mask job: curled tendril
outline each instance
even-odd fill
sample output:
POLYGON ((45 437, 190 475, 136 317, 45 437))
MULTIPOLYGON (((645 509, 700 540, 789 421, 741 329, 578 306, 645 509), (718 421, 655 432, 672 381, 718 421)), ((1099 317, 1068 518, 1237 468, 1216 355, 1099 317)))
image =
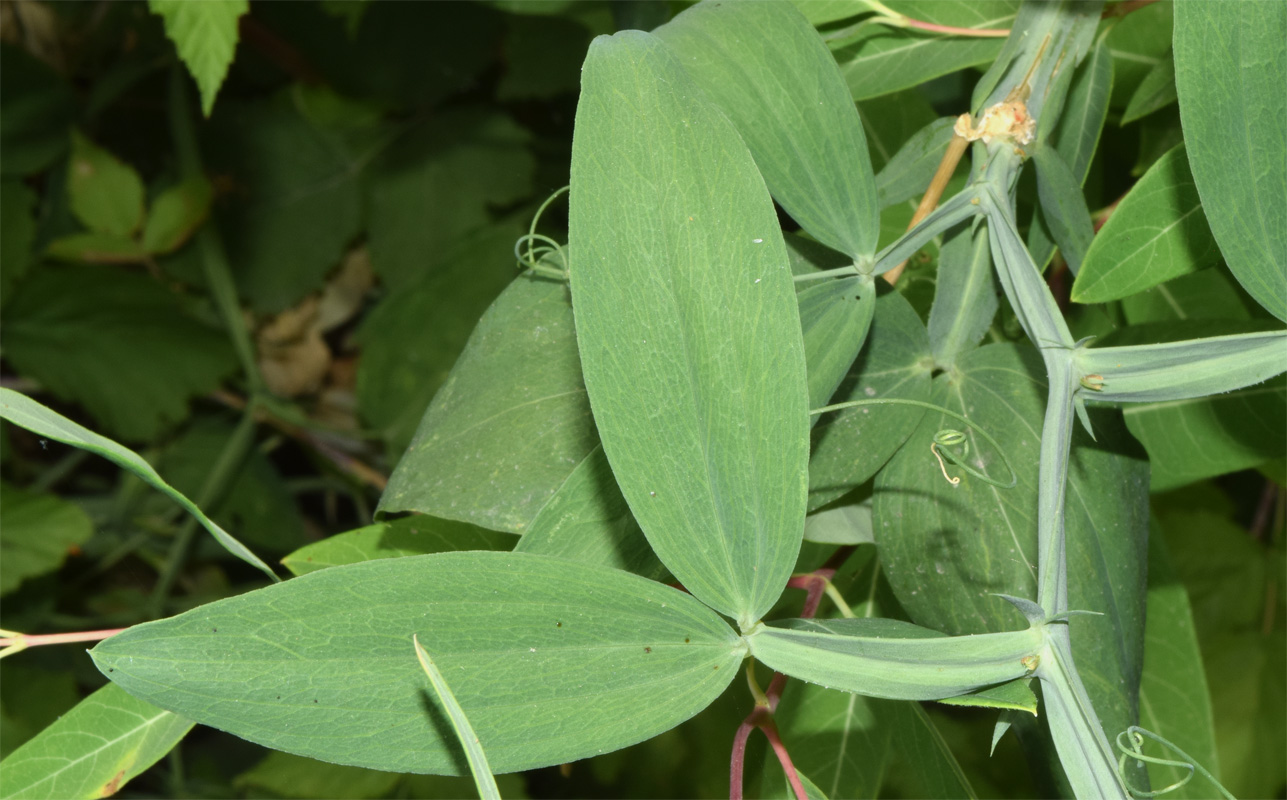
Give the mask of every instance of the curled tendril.
POLYGON ((931 451, 937 459, 945 477, 952 486, 958 486, 962 478, 948 476, 944 463, 944 459, 968 474, 992 486, 1009 489, 1017 485, 1017 474, 1005 453, 993 437, 969 419, 948 409, 928 403, 907 399, 884 398, 880 399, 851 401, 826 406, 810 411, 810 416, 842 409, 870 405, 910 405, 936 411, 958 420, 981 435, 1000 456, 1011 476, 1008 483, 996 480, 964 463, 962 459, 968 456, 968 439, 965 433, 950 429, 944 429, 937 432, 931 445, 931 451), (945 448, 958 445, 962 446, 963 452, 959 457, 945 448))
POLYGON ((1200 774, 1213 784, 1226 800, 1235 800, 1234 796, 1219 783, 1211 773, 1173 743, 1162 737, 1138 726, 1131 726, 1116 736, 1116 744, 1122 754, 1119 758, 1118 769, 1130 792, 1137 797, 1147 798, 1156 797, 1176 790, 1187 784, 1192 778, 1195 772, 1200 774), (1150 791, 1141 790, 1130 786, 1126 771, 1126 761, 1129 758, 1143 764, 1177 767, 1188 771, 1180 780, 1164 788, 1150 791), (1150 756, 1143 753, 1142 748, 1146 737, 1166 747, 1176 755, 1178 760, 1150 756))
POLYGON ((535 232, 540 218, 549 205, 560 196, 568 191, 569 186, 564 186, 550 195, 537 210, 531 222, 528 233, 518 239, 515 244, 514 253, 519 266, 530 270, 540 275, 561 280, 567 280, 567 260, 566 253, 562 245, 552 238, 535 232), (559 266, 552 266, 544 260, 553 254, 559 266))

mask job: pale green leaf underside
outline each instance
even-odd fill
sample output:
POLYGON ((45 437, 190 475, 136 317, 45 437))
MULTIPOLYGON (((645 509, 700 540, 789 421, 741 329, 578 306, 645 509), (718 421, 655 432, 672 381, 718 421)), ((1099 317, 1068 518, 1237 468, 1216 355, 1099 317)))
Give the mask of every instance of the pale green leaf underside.
POLYGON ((219 89, 234 58, 238 36, 238 19, 249 11, 248 0, 202 0, 198 3, 187 0, 150 0, 150 9, 164 19, 167 36, 174 42, 180 56, 197 83, 201 96, 203 113, 209 117, 219 89))
POLYGON ((1193 175, 1215 238, 1233 273, 1252 296, 1279 319, 1287 320, 1287 158, 1287 91, 1287 6, 1279 2, 1219 2, 1175 3, 1174 59, 1181 117, 1193 175))
POLYGON ((9 389, 0 388, 0 417, 40 435, 95 453, 134 473, 147 483, 173 499, 195 517, 230 553, 259 569, 275 581, 279 580, 270 567, 237 540, 212 521, 190 500, 165 482, 153 467, 133 452, 115 442, 85 428, 24 395, 9 389))
POLYGON ((408 643, 414 633, 433 657, 471 722, 495 772, 510 772, 579 759, 641 741, 671 728, 706 707, 732 680, 745 649, 726 623, 687 594, 627 573, 528 554, 463 552, 382 560, 324 570, 259 591, 212 603, 170 619, 138 626, 100 644, 91 652, 101 670, 133 695, 266 746, 337 763, 401 772, 466 774, 464 758, 408 643))
POLYGON ((727 117, 707 102, 665 44, 647 33, 624 32, 594 40, 584 65, 572 157, 569 236, 572 249, 571 283, 584 379, 604 448, 629 506, 662 561, 696 597, 747 626, 770 608, 779 596, 795 561, 803 527, 808 436, 807 381, 794 286, 774 208, 751 156, 727 117))
POLYGON ((788 3, 707 3, 692 7, 656 31, 703 92, 728 116, 751 152, 773 196, 801 226, 821 242, 856 259, 874 254, 879 230, 879 206, 864 131, 856 109, 834 59, 806 18, 788 3))
POLYGON ((414 515, 389 522, 378 523, 331 536, 300 548, 281 559, 281 563, 297 576, 331 567, 379 559, 465 550, 486 550, 509 551, 518 539, 511 534, 483 529, 466 523, 423 515, 414 515))
POLYGON ((798 628, 761 627, 747 637, 754 658, 785 674, 827 687, 887 699, 928 700, 958 696, 982 687, 1019 678, 1031 671, 1021 660, 1038 652, 1043 638, 1037 628, 1014 632, 952 637, 892 619, 851 619, 847 620, 797 621, 798 628))
POLYGON ((1176 277, 1219 263, 1220 254, 1206 221, 1199 196, 1191 175, 1184 147, 1180 144, 1158 160, 1122 200, 1094 239, 1072 289, 1072 300, 1083 303, 1104 302, 1129 296, 1176 277))
POLYGON ((110 796, 172 749, 193 726, 194 722, 135 698, 114 684, 109 684, 81 702, 51 725, 0 762, 0 781, 6 798, 61 800, 110 796))

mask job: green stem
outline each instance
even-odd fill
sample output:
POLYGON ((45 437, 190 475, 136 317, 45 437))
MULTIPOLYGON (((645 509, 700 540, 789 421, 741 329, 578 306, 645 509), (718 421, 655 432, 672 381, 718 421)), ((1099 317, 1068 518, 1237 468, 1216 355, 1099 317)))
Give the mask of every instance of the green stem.
MULTIPOLYGON (((238 474, 244 460, 253 445, 256 429, 253 408, 248 406, 244 412, 236 428, 225 444, 196 498, 197 508, 212 509, 225 495, 238 474)), ((196 518, 190 516, 178 531, 149 601, 148 610, 150 616, 156 618, 163 615, 165 603, 182 568, 199 524, 196 518)))
POLYGON ((891 270, 911 256, 933 238, 949 228, 982 212, 981 205, 971 191, 967 189, 944 202, 898 240, 877 255, 875 264, 872 274, 879 275, 891 270))
MULTIPOLYGON (((253 400, 265 394, 266 389, 257 366, 253 342, 244 321, 235 284, 222 243, 213 222, 208 222, 195 234, 194 243, 200 256, 208 288, 240 361, 253 400)), ((189 103, 187 80, 183 67, 176 62, 171 74, 169 106, 170 127, 182 178, 201 177, 203 170, 189 103)))

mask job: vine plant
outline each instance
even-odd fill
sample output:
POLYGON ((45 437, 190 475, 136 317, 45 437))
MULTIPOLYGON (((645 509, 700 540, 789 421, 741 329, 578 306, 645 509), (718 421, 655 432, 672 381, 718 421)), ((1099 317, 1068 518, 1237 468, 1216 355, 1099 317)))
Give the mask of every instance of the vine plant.
MULTIPOLYGON (((744 671, 756 706, 733 736, 731 795, 740 798, 749 735, 764 731, 796 798, 825 794, 791 752, 791 731, 776 724, 787 678, 860 696, 1000 708, 996 737, 1043 716, 1069 788, 1078 797, 1123 797, 1150 791, 1137 714, 1146 518, 1140 509, 1148 475, 1113 406, 1208 396, 1263 382, 1287 369, 1287 336, 1278 322, 1245 332, 1147 343, 1077 340, 1042 274, 1056 247, 1082 289, 1104 280, 1081 187, 1104 114, 1093 110, 1102 53, 1101 2, 1026 2, 965 114, 926 127, 875 176, 859 116, 835 61, 810 21, 789 3, 701 2, 652 32, 627 31, 594 40, 584 64, 572 155, 568 244, 533 231, 515 249, 526 270, 486 314, 389 485, 381 513, 416 511, 523 534, 512 549, 475 550, 465 536, 439 553, 340 565, 123 631, 93 648, 94 664, 140 702, 281 750, 381 770, 477 775, 483 795, 496 793, 489 772, 513 772, 608 752, 664 732, 706 708, 744 671), (860 543, 875 540, 888 581, 911 620, 855 616, 834 581, 860 543), (919 249, 941 243, 940 280, 926 331, 901 295, 885 287, 919 249), (908 232, 879 249, 882 194, 904 182, 923 186, 938 166, 935 188, 908 232), (1031 345, 978 344, 998 311, 994 282, 1031 345), (999 517, 980 540, 942 536, 944 521, 985 507, 999 517), (1035 163, 1039 216, 1022 235, 1017 201, 1022 171, 1035 163), (964 150, 973 158, 968 180, 931 211, 964 150), (871 516, 870 534, 851 523, 822 536, 813 523, 857 513, 871 516), (841 545, 813 565, 800 558, 807 525, 813 540, 841 545), (808 592, 801 611, 781 613, 784 586, 808 592), (783 234, 773 199, 804 231, 783 234), (919 585, 927 566, 953 583, 919 585), (832 597, 839 618, 817 616, 824 596, 832 597), (756 664, 776 673, 763 691, 756 664)), ((1230 179, 1240 153, 1259 155, 1256 125, 1239 141, 1204 87, 1253 61, 1250 15, 1271 31, 1283 22, 1281 6, 1213 3, 1177 6, 1177 82, 1193 174, 1229 269, 1277 320, 1286 319, 1282 214, 1258 204, 1267 184, 1230 179), (1188 40, 1201 25, 1243 40, 1243 62, 1230 65, 1188 40)), ((6 389, 3 416, 48 437, 96 450, 173 493, 137 456, 6 389)), ((189 503, 201 523, 237 554, 272 572, 189 503)), ((1271 192, 1282 190, 1281 151, 1269 171, 1271 192)), ((1170 765, 1212 775, 1182 753, 1170 765)), ((897 12, 870 3, 883 25, 897 12)), ((1282 69, 1281 41, 1266 60, 1282 69)))

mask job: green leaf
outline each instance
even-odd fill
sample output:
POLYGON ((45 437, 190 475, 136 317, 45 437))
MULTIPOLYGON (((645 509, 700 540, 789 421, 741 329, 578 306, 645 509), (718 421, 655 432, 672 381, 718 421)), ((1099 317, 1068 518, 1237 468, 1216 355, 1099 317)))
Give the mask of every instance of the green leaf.
MULTIPOLYGON (((366 315, 355 337, 362 349, 357 378, 357 398, 361 417, 373 428, 382 432, 392 460, 396 461, 411 442, 428 407, 448 377, 486 309, 514 279, 513 245, 526 228, 516 216, 482 228, 454 243, 433 269, 387 296, 366 315)), ((575 353, 568 312, 568 333, 559 346, 575 353)), ((528 351, 537 362, 551 357, 534 346, 528 351)), ((487 373, 507 381, 509 374, 487 373)), ((523 369, 540 369, 539 362, 523 369)), ((509 368, 519 363, 505 361, 509 368)))
POLYGON ((150 254, 167 254, 179 248, 205 220, 209 213, 212 197, 212 187, 204 177, 196 177, 184 181, 162 192, 152 203, 142 237, 143 248, 150 254))
POLYGON ((94 693, 0 763, 0 779, 6 798, 62 800, 69 798, 96 798, 110 796, 170 751, 191 729, 193 722, 133 697, 115 685, 109 684, 94 693))
POLYGON ((220 87, 234 58, 238 36, 238 19, 249 11, 248 0, 205 0, 196 3, 185 0, 149 0, 150 10, 163 18, 167 35, 173 41, 180 56, 200 89, 203 113, 209 118, 220 87))
POLYGON ((1080 183, 1057 149, 1046 146, 1037 146, 1031 153, 1036 168, 1038 192, 1042 210, 1042 216, 1071 271, 1077 274, 1095 235, 1080 183))
POLYGON ((77 98, 70 85, 48 65, 28 53, 20 47, 6 42, 0 48, 0 152, 5 153, 0 172, 5 177, 25 176, 46 169, 64 153, 68 145, 67 130, 74 124, 79 112, 77 98))
POLYGON ((0 531, 0 594, 5 594, 17 588, 23 580, 58 569, 69 554, 70 549, 87 541, 93 533, 93 523, 87 514, 78 506, 51 494, 38 494, 25 491, 0 481, 0 504, 4 509, 4 523, 0 531))
POLYGON ((1031 672, 1021 660, 1034 654, 1041 648, 1042 632, 1035 628, 1020 631, 953 637, 897 620, 873 618, 864 619, 788 621, 792 628, 759 626, 745 638, 753 657, 779 672, 831 688, 887 699, 926 700, 953 697, 987 685, 1013 680, 1031 672))
POLYGON ((1287 370, 1287 331, 1266 331, 1142 345, 1129 345, 1077 349, 1076 358, 1082 375, 1096 375, 1102 378, 1102 388, 1085 394, 1086 398, 1107 402, 1142 402, 1179 400, 1227 392, 1260 383, 1287 370))
POLYGON ((370 182, 369 245, 373 267, 393 290, 403 290, 450 263, 463 238, 491 224, 490 205, 511 205, 531 193, 536 163, 527 145, 532 135, 505 116, 468 109, 434 115, 430 122, 407 131, 373 168, 370 182))
MULTIPOLYGON (((914 86, 947 73, 992 61, 1001 50, 1003 39, 991 38, 944 37, 938 34, 868 24, 850 37, 829 42, 855 100, 870 98, 914 86)), ((1020 3, 1015 0, 981 0, 965 3, 942 0, 890 0, 885 4, 895 11, 923 21, 943 25, 981 29, 1006 29, 1013 23, 1020 3)))
POLYGON ((1179 276, 1194 272, 1220 262, 1220 252, 1208 226, 1200 198, 1190 173, 1184 146, 1179 145, 1154 164, 1122 200, 1094 239, 1072 289, 1072 300, 1083 303, 1104 302, 1125 297, 1179 276))
POLYGON ((303 547, 282 558, 281 563, 297 576, 327 568, 373 560, 435 553, 471 550, 508 551, 515 545, 515 538, 510 534, 487 530, 465 523, 421 515, 413 515, 390 522, 378 523, 331 536, 303 547))
POLYGON ((1271 459, 1287 456, 1287 424, 1287 380, 1280 380, 1206 398, 1135 404, 1123 409, 1127 426, 1150 454, 1152 491, 1164 491, 1201 480, 1257 466, 1271 459))
POLYGON ((533 519, 514 550, 558 557, 574 561, 625 570, 659 580, 665 571, 633 516, 618 486, 602 447, 598 446, 581 460, 533 519))
MULTIPOLYGON (((813 285, 799 292, 797 296, 805 351, 809 389, 809 404, 811 408, 824 407, 847 376, 867 337, 877 301, 877 290, 870 276, 863 278, 845 278, 813 285)), ((811 420, 816 423, 819 417, 814 415, 811 420)))
POLYGON ((1111 101, 1112 108, 1123 109, 1146 75, 1158 64, 1171 48, 1173 27, 1174 3, 1155 3, 1143 8, 1132 9, 1131 13, 1118 20, 1106 37, 1105 44, 1113 59, 1114 82, 1111 101))
POLYGON ((14 180, 5 180, 0 187, 0 302, 7 300, 14 285, 26 272, 33 261, 36 230, 35 210, 38 199, 35 193, 22 182, 14 180))
POLYGON ((804 535, 805 540, 820 543, 841 545, 874 544, 872 531, 871 502, 868 498, 864 502, 835 507, 809 515, 806 519, 804 535))
MULTIPOLYGON (((247 789, 271 792, 273 797, 306 798, 324 796, 338 800, 363 800, 386 797, 393 791, 403 777, 396 774, 328 763, 276 751, 272 751, 251 769, 234 778, 234 787, 243 791, 247 789)), ((344 5, 362 7, 356 3, 344 3, 344 5)))
POLYGON ((1134 325, 1152 322, 1167 322, 1181 320, 1247 320, 1253 311, 1268 316, 1241 288, 1225 269, 1208 269, 1176 278, 1124 299, 1121 305, 1127 322, 1134 325))
POLYGON ((567 285, 526 275, 515 280, 485 313, 448 378, 425 413, 414 440, 392 475, 379 507, 382 512, 417 511, 439 517, 466 521, 490 529, 522 533, 543 505, 598 443, 583 385, 567 285))
POLYGON ((864 127, 873 169, 882 172, 898 152, 906 146, 922 129, 934 123, 937 115, 924 94, 915 88, 866 100, 856 103, 864 127))
POLYGON ((888 161, 875 178, 881 208, 910 200, 914 197, 924 193, 937 169, 954 134, 955 118, 943 117, 934 120, 910 137, 888 161))
MULTIPOLYGON (((891 405, 851 408, 824 415, 813 430, 813 449, 809 464, 810 497, 809 508, 815 509, 838 498, 871 478, 907 440, 916 423, 926 413, 921 408, 891 405)), ((833 397, 836 403, 854 400, 893 398, 926 401, 930 390, 930 376, 933 366, 928 336, 923 325, 906 300, 896 292, 888 292, 879 296, 866 347, 833 397)))
POLYGON ((270 747, 339 763, 392 771, 464 774, 463 756, 405 643, 415 633, 431 651, 473 726, 495 771, 508 772, 570 761, 619 748, 663 732, 708 706, 735 676, 745 648, 725 622, 687 594, 627 573, 526 554, 473 552, 388 559, 323 570, 276 586, 209 604, 171 619, 139 626, 99 644, 91 653, 100 669, 125 689, 150 701, 192 714, 196 720, 270 747))
MULTIPOLYGON (((927 412, 910 441, 877 476, 872 519, 882 564, 900 602, 915 622, 955 634, 1008 630, 1014 627, 1019 614, 996 593, 1029 598, 1036 594, 1038 474, 1029 466, 1038 462, 1046 392, 1040 355, 1029 347, 990 344, 959 357, 953 370, 936 377, 931 402, 965 415, 995 438, 1018 473, 1016 487, 1002 490, 967 476, 955 488, 946 481, 928 445, 939 429, 960 427, 959 423, 933 412, 927 412)), ((1094 419, 1098 441, 1093 443, 1082 432, 1074 433, 1067 490, 1066 531, 1070 608, 1103 612, 1104 616, 1075 616, 1068 623, 1079 646, 1077 662, 1106 730, 1121 730, 1133 722, 1143 634, 1144 580, 1143 530, 1146 523, 1147 466, 1114 414, 1097 414, 1094 419)), ((1000 455, 973 431, 966 431, 970 448, 965 462, 991 476, 1007 477, 1000 455)), ((949 465, 947 474, 960 474, 949 465)))
POLYGON ((259 312, 278 312, 322 286, 324 275, 339 263, 344 251, 360 231, 362 222, 361 161, 342 146, 334 133, 305 118, 297 98, 289 91, 258 103, 224 102, 203 131, 204 152, 213 171, 229 174, 237 190, 215 205, 215 213, 241 295, 259 312))
POLYGON ((413 634, 413 642, 418 661, 429 679, 440 704, 445 710, 454 730, 457 739, 463 747, 469 766, 480 796, 484 800, 500 800, 499 790, 484 751, 467 717, 443 676, 430 656, 419 643, 418 638, 413 634))
POLYGON ((21 394, 9 389, 0 388, 0 417, 42 436, 95 453, 134 473, 147 483, 173 499, 195 517, 228 551, 277 580, 272 570, 239 542, 213 522, 193 503, 166 483, 152 467, 135 453, 110 440, 83 427, 21 394))
POLYGON ((950 367, 959 355, 975 347, 987 332, 996 314, 1000 291, 991 260, 991 252, 987 227, 976 223, 962 223, 947 234, 940 250, 937 282, 928 324, 928 330, 935 364, 941 368, 950 367))
POLYGON ((215 390, 221 378, 235 369, 236 358, 224 335, 185 314, 174 294, 144 275, 110 271, 102 268, 43 266, 28 276, 6 302, 2 329, 6 359, 22 374, 36 379, 57 396, 81 403, 108 432, 128 440, 154 440, 166 427, 188 416, 188 398, 215 390))
MULTIPOLYGON (((18 748, 72 709, 82 698, 74 672, 69 669, 54 671, 45 666, 29 665, 11 660, 3 665, 3 681, 0 685, 0 759, 6 758, 18 748)), ((5 768, 0 766, 0 775, 5 768)))
MULTIPOLYGON (((287 552, 304 544, 308 539, 304 521, 293 495, 272 461, 259 449, 251 449, 231 478, 221 498, 206 509, 208 516, 221 521, 226 529, 240 540, 270 553, 287 552)), ((167 444, 155 465, 177 491, 190 496, 199 496, 212 468, 236 431, 235 423, 208 418, 199 418, 177 437, 167 444)))
POLYGON ((1281 156, 1287 146, 1287 95, 1280 88, 1287 84, 1287 7, 1279 3, 1215 3, 1177 3, 1174 42, 1177 87, 1190 165, 1210 226, 1232 272, 1249 293, 1280 320, 1287 320, 1287 205, 1281 201, 1287 194, 1287 162, 1281 156))
POLYGON ((1031 678, 1024 677, 1016 679, 1000 685, 989 687, 964 695, 940 700, 942 704, 959 706, 991 708, 1026 712, 1036 716, 1038 712, 1038 702, 1035 694, 1031 688, 1031 678))
POLYGON ((855 259, 871 257, 877 246, 879 207, 863 126, 834 60, 808 21, 789 3, 706 3, 691 7, 654 32, 670 48, 696 84, 730 119, 751 153, 776 201, 815 239, 855 259))
POLYGON ((496 89, 497 99, 504 101, 550 99, 562 94, 576 92, 579 84, 580 62, 591 38, 591 33, 585 26, 565 17, 524 16, 520 14, 508 15, 505 21, 506 31, 504 43, 506 70, 496 89))
POLYGON ((45 255, 51 258, 63 261, 108 264, 119 263, 124 264, 141 262, 147 258, 148 252, 140 243, 131 237, 113 233, 87 232, 80 232, 61 237, 50 242, 46 248, 45 255))
POLYGON ((72 211, 81 222, 92 231, 126 237, 132 236, 143 224, 145 194, 142 182, 137 172, 107 151, 97 146, 76 129, 71 134, 71 158, 67 171, 67 187, 72 211))
POLYGON ((812 25, 819 26, 872 11, 871 5, 865 0, 792 0, 793 3, 812 25))
POLYGON ((718 109, 705 103, 680 64, 662 42, 648 34, 627 32, 594 40, 584 68, 572 158, 570 241, 574 255, 571 282, 584 379, 604 448, 630 507, 663 563, 698 598, 749 626, 776 602, 794 564, 803 527, 808 451, 808 387, 794 286, 774 209, 756 167, 735 129, 718 109))
MULTIPOLYGON (((1140 726, 1169 740, 1218 776, 1218 768, 1211 702, 1188 598, 1172 567, 1162 535, 1149 535, 1148 602, 1145 632, 1144 666, 1140 688, 1140 726)), ((1188 770, 1150 763, 1149 775, 1153 787, 1166 787, 1182 779, 1188 770)), ((1194 779, 1171 795, 1178 798, 1205 798, 1211 796, 1211 789, 1200 776, 1194 779)))
POLYGON ((1131 97, 1123 114, 1121 124, 1125 125, 1154 112, 1177 101, 1174 60, 1167 54, 1149 71, 1131 97))

